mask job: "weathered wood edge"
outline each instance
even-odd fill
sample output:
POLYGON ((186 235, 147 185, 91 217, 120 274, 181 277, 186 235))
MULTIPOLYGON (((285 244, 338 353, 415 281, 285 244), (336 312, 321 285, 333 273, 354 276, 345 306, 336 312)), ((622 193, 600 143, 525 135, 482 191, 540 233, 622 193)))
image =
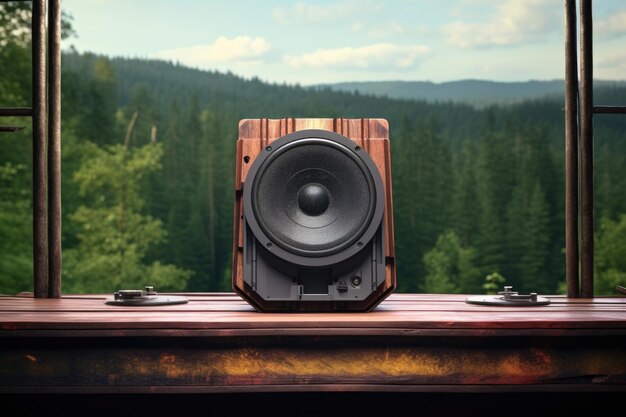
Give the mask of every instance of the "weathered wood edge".
POLYGON ((0 338, 116 338, 121 337, 144 338, 242 338, 313 337, 320 338, 355 337, 407 337, 412 338, 435 337, 470 337, 474 338, 493 337, 497 338, 524 337, 562 337, 566 338, 583 337, 599 337, 626 336, 626 326, 622 328, 553 328, 473 329, 393 328, 268 328, 246 329, 219 328, 209 329, 173 329, 169 328, 159 329, 150 328, 130 329, 105 329, 91 328, 87 329, 47 328, 21 328, 13 330, 0 329, 0 338))
POLYGON ((177 385, 161 386, 148 385, 144 386, 49 386, 0 386, 0 394, 157 394, 171 394, 182 393, 186 394, 233 393, 310 392, 365 392, 458 393, 527 393, 544 392, 581 393, 622 392, 626 391, 626 384, 605 385, 591 384, 541 384, 513 385, 438 385, 416 384, 316 384, 298 385, 284 384, 264 385, 260 384, 256 385, 184 386, 177 385))

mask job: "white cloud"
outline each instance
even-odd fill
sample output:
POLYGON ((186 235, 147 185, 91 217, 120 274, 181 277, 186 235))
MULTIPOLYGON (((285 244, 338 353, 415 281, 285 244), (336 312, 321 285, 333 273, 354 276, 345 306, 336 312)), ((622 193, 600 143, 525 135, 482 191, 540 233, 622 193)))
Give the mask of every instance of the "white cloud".
POLYGON ((594 77, 601 79, 610 79, 623 80, 626 73, 626 51, 622 50, 605 52, 604 57, 596 61, 594 72, 594 77))
POLYGON ((357 22, 353 24, 352 23, 351 30, 354 32, 359 32, 363 30, 365 26, 366 25, 362 22, 357 22))
POLYGON ((296 56, 285 56, 286 63, 296 69, 308 67, 313 68, 358 69, 372 69, 385 70, 406 69, 416 66, 420 58, 428 52, 428 48, 421 45, 400 46, 387 43, 381 43, 362 47, 348 47, 329 49, 320 49, 311 53, 307 53, 296 56))
POLYGON ((156 53, 156 57, 158 58, 181 62, 187 65, 194 66, 204 67, 226 62, 257 61, 270 50, 270 44, 266 39, 259 37, 239 36, 232 38, 220 36, 213 43, 165 50, 156 53))
POLYGON ((598 19, 595 21, 593 26, 595 34, 599 37, 605 38, 616 37, 626 35, 626 10, 623 10, 604 18, 598 19))
POLYGON ((277 7, 273 9, 272 14, 273 18, 278 22, 283 24, 296 23, 320 23, 334 21, 346 18, 348 16, 353 15, 367 11, 372 11, 379 10, 382 6, 379 4, 374 4, 367 1, 347 0, 324 5, 300 2, 290 7, 277 7))
POLYGON ((443 26, 442 31, 448 42, 453 45, 463 48, 515 45, 544 39, 547 34, 559 28, 559 24, 562 20, 562 6, 560 0, 506 0, 489 2, 495 6, 495 11, 486 21, 477 23, 455 22, 443 26))
POLYGON ((384 23, 368 25, 367 35, 371 38, 381 40, 379 39, 391 38, 401 36, 420 36, 425 35, 429 32, 425 27, 419 26, 413 26, 405 25, 395 21, 389 21, 384 23))

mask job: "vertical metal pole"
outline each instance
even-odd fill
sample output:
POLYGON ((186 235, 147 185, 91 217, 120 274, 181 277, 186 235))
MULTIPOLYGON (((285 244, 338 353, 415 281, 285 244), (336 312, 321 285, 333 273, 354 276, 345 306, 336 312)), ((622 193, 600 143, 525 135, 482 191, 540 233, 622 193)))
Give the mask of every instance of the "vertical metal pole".
POLYGON ((566 190, 565 197, 566 282, 567 286, 567 297, 579 298, 579 283, 578 206, 578 88, 576 6, 576 0, 565 0, 565 186, 566 190))
POLYGON ((594 294, 594 223, 593 214, 594 198, 593 175, 593 86, 592 13, 591 0, 580 0, 580 13, 581 17, 580 34, 580 125, 581 165, 581 270, 581 298, 591 298, 594 294))
POLYGON ((48 117, 48 219, 49 267, 49 275, 48 298, 59 298, 61 294, 61 269, 62 265, 61 238, 61 0, 50 0, 48 15, 48 102, 49 106, 48 117))
POLYGON ((32 9, 32 104, 33 114, 32 118, 33 132, 33 253, 34 275, 34 296, 38 298, 44 298, 48 296, 48 251, 47 228, 47 183, 46 150, 46 43, 45 39, 46 27, 46 2, 42 0, 33 0, 32 9))

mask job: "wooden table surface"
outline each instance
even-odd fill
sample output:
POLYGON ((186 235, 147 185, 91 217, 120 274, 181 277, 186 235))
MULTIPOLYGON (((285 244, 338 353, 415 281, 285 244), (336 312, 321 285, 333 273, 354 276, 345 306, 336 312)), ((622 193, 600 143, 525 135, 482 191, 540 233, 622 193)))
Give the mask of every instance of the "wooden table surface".
POLYGON ((238 296, 232 293, 196 293, 192 294, 177 294, 187 296, 189 303, 181 305, 147 307, 113 306, 103 303, 110 295, 67 295, 60 299, 36 299, 28 297, 0 297, 0 329, 4 335, 23 334, 25 330, 103 330, 116 330, 116 336, 122 331, 145 329, 162 330, 228 330, 233 335, 248 335, 252 332, 276 331, 290 333, 318 335, 330 332, 334 334, 404 334, 408 331, 423 330, 436 330, 452 334, 461 330, 482 330, 496 333, 510 329, 534 330, 540 333, 560 333, 564 330, 601 330, 623 334, 626 330, 626 297, 610 297, 590 299, 568 299, 562 296, 552 296, 550 305, 537 307, 506 307, 473 305, 465 302, 467 295, 415 294, 393 294, 373 311, 365 313, 261 313, 256 311, 238 296))
POLYGON ((59 299, 35 299, 27 297, 0 297, 0 392, 159 392, 350 391, 513 391, 519 389, 547 391, 598 390, 626 390, 626 298, 569 299, 555 295, 547 307, 492 307, 467 304, 463 295, 394 294, 370 313, 259 313, 232 293, 188 293, 189 304, 157 307, 125 307, 105 305, 106 295, 69 295, 59 299))

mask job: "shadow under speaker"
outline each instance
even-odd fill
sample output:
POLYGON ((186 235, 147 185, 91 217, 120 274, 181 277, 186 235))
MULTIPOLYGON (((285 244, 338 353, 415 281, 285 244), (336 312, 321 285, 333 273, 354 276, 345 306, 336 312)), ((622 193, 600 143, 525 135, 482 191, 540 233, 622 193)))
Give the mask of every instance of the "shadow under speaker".
POLYGON ((380 303, 395 287, 395 269, 389 135, 388 122, 382 119, 245 119, 240 122, 237 149, 233 259, 233 289, 260 311, 367 311, 380 303))

